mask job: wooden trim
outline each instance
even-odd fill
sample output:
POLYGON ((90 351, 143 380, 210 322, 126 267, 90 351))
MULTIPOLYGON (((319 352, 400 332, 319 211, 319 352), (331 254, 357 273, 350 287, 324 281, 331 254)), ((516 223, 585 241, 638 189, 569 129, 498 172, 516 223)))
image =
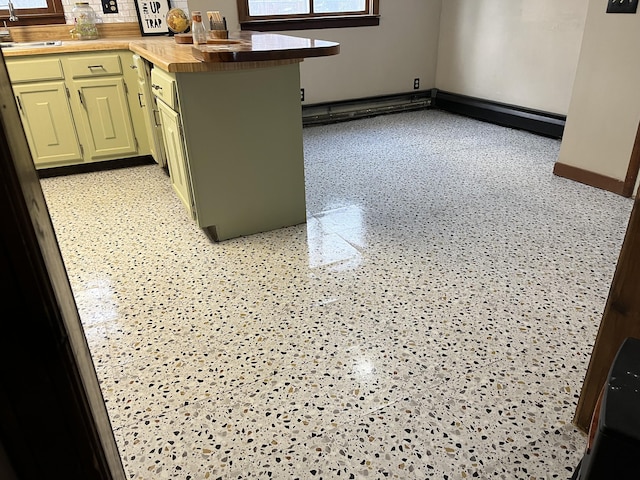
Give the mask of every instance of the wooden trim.
POLYGON ((444 110, 504 126, 525 130, 530 132, 555 138, 562 138, 566 120, 566 116, 557 114, 479 98, 467 96, 435 89, 433 96, 435 107, 444 110))
POLYGON ((640 124, 639 124, 630 160, 624 183, 623 192, 622 196, 629 197, 633 195, 635 186, 640 168, 640 124))
POLYGON ((600 391, 605 382, 618 350, 627 337, 640 338, 640 199, 636 198, 631 214, 625 237, 619 257, 600 326, 595 342, 574 418, 575 425, 583 431, 588 431, 600 391))
POLYGON ((48 14, 30 15, 22 15, 17 22, 9 22, 5 19, 0 18, 0 23, 3 21, 7 21, 8 27, 16 27, 34 25, 43 25, 66 24, 66 19, 64 13, 46 13, 48 14))
MULTIPOLYGON (((313 17, 322 15, 317 13, 293 15, 288 16, 286 15, 260 16, 250 16, 249 11, 249 0, 236 0, 237 4, 238 16, 240 21, 248 21, 254 19, 270 19, 288 17, 313 17)), ((367 0, 367 5, 364 10, 356 12, 344 12, 345 15, 355 14, 358 15, 379 15, 379 0, 367 0)), ((333 14, 325 14, 329 16, 333 14)))
POLYGON ((0 211, 0 221, 2 225, 0 259, 0 282, 3 286, 0 295, 5 313, 6 327, 0 337, 0 376, 4 385, 0 392, 0 441, 17 478, 70 478, 122 480, 126 478, 100 388, 46 203, 34 166, 11 87, 4 60, 0 54, 0 197, 3 207, 0 211))
POLYGON ((237 0, 238 14, 241 30, 266 31, 279 31, 357 27, 379 25, 380 20, 379 9, 379 0, 369 0, 364 12, 345 12, 337 15, 332 13, 322 14, 315 13, 299 15, 255 16, 249 16, 248 0, 237 0))
MULTIPOLYGON (((9 25, 13 26, 36 25, 57 24, 66 23, 63 6, 61 0, 47 0, 47 8, 41 8, 23 9, 17 8, 16 13, 18 20, 14 22, 10 22, 9 25)), ((9 22, 9 17, 8 10, 0 10, 3 14, 0 14, 0 22, 5 21, 9 22)))
POLYGON ((599 394, 596 401, 588 430, 588 434, 587 443, 585 450, 587 454, 592 450, 599 425, 603 397, 604 397, 606 385, 604 383, 599 394))
POLYGON ((623 181, 592 172, 576 167, 557 162, 554 166, 553 173, 558 176, 591 186, 615 193, 620 195, 629 197, 631 195, 624 195, 625 189, 625 184, 623 181))
MULTIPOLYGON (((21 15, 41 14, 48 13, 63 13, 64 9, 61 0, 47 0, 47 8, 14 8, 19 20, 21 15)), ((8 18, 8 9, 2 9, 1 11, 7 13, 0 16, 0 20, 4 20, 4 16, 8 18)), ((7 4, 3 2, 4 6, 7 4)))
POLYGON ((363 26, 378 26, 380 21, 379 16, 347 16, 343 17, 328 17, 284 19, 270 20, 255 20, 240 22, 241 30, 266 31, 279 31, 304 30, 334 28, 365 27, 363 26))
POLYGON ((250 18, 249 15, 248 0, 237 0, 237 5, 238 17, 241 24, 243 21, 247 21, 250 18))

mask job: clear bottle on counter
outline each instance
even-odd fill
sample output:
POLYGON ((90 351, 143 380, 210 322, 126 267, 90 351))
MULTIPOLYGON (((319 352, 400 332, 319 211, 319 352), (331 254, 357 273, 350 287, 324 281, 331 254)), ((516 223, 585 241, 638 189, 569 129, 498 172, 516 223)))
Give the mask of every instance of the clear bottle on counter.
POLYGON ((191 30, 193 42, 194 45, 207 43, 207 35, 205 27, 202 20, 202 16, 201 11, 192 11, 191 15, 192 21, 191 30))
POLYGON ((99 35, 96 23, 96 14, 88 2, 77 2, 72 10, 72 14, 74 19, 74 27, 71 31, 72 37, 81 40, 97 39, 99 35))

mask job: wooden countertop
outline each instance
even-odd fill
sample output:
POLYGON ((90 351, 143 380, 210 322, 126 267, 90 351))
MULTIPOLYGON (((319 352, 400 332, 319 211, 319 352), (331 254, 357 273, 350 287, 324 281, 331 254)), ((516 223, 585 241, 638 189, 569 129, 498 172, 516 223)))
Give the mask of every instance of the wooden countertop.
POLYGON ((270 33, 248 32, 242 32, 228 39, 212 39, 205 45, 193 46, 192 53, 194 57, 207 62, 234 62, 272 60, 297 59, 312 57, 335 55, 339 52, 339 44, 334 42, 270 33))
POLYGON ((339 54, 339 43, 312 39, 267 33, 249 32, 239 32, 230 36, 229 42, 218 40, 216 44, 195 47, 191 44, 177 44, 173 37, 127 37, 90 40, 68 40, 54 46, 41 46, 13 48, 3 48, 2 52, 5 57, 25 56, 64 53, 91 52, 113 50, 130 50, 168 72, 192 72, 245 69, 299 62, 305 58, 339 54))
POLYGON ((116 38, 89 40, 85 41, 74 40, 62 41, 61 45, 49 46, 41 46, 17 47, 2 48, 2 52, 5 57, 26 56, 59 53, 70 53, 90 51, 121 50, 128 50, 130 43, 133 39, 128 38, 116 38))

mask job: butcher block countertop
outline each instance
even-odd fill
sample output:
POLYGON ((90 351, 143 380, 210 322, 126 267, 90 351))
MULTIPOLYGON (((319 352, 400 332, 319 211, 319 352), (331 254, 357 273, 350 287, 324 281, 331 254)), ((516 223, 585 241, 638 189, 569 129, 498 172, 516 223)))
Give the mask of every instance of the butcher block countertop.
POLYGON ((298 59, 339 54, 339 43, 271 33, 245 32, 240 32, 228 39, 211 39, 204 45, 194 46, 192 50, 193 56, 205 62, 233 62, 298 59))
MULTIPOLYGON (((178 44, 172 36, 129 36, 100 38, 95 40, 64 40, 58 45, 41 45, 10 47, 1 49, 5 57, 25 56, 48 54, 106 51, 111 50, 130 50, 168 72, 192 72, 245 69, 299 62, 308 57, 328 56, 338 54, 340 48, 339 43, 270 33, 250 32, 229 33, 229 39, 211 39, 212 43, 202 46, 195 46, 191 44, 178 44)), ((15 38, 19 41, 33 41, 32 37, 24 40, 15 38)), ((59 40, 53 37, 48 40, 59 40)))

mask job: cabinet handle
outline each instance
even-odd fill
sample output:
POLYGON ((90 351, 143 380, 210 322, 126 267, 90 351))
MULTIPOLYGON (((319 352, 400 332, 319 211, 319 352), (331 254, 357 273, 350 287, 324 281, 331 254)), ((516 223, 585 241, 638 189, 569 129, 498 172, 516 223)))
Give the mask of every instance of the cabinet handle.
POLYGON ((97 68, 101 69, 104 69, 103 65, 99 64, 101 65, 90 65, 86 68, 91 69, 97 68))
POLYGON ((152 88, 156 90, 162 90, 162 87, 161 86, 156 84, 152 84, 152 88))
POLYGON ((162 123, 159 121, 158 120, 159 111, 154 109, 153 112, 155 127, 161 127, 162 123))
POLYGON ((82 94, 80 90, 78 90, 79 99, 82 106, 85 107, 84 102, 82 94))
POLYGON ((138 93, 138 98, 140 107, 143 108, 144 108, 145 104, 144 106, 142 103, 143 94, 142 93, 138 93))
POLYGON ((20 111, 23 112, 23 109, 21 104, 20 97, 18 96, 14 97, 16 98, 17 105, 20 111))
POLYGON ((135 65, 130 65, 130 68, 135 70, 135 69, 139 68, 135 65))

